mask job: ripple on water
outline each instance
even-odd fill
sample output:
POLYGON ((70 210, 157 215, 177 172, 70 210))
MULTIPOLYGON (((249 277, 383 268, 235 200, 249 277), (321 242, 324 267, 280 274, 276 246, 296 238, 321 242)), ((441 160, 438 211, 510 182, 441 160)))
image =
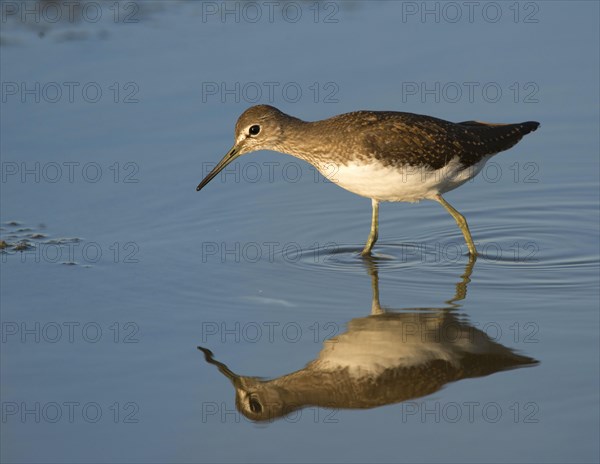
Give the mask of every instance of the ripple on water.
MULTIPOLYGON (((408 269, 417 267, 425 262, 433 263, 435 259, 428 259, 421 245, 412 243, 384 243, 377 244, 370 259, 360 256, 363 246, 344 244, 311 248, 307 248, 300 251, 295 259, 288 259, 289 257, 282 257, 287 261, 302 268, 326 272, 332 270, 360 274, 364 274, 364 266, 370 263, 374 264, 378 270, 408 269)), ((459 249, 455 258, 446 263, 467 262, 469 257, 466 252, 462 253, 459 249)))
MULTIPOLYGON (((477 274, 481 283, 497 285, 502 281, 509 287, 517 283, 535 288, 547 287, 576 288, 587 288, 597 278, 599 258, 597 250, 589 250, 588 254, 576 252, 566 245, 560 246, 564 241, 563 231, 531 229, 527 227, 520 229, 518 235, 508 226, 485 226, 479 230, 481 240, 478 244, 479 255, 476 262, 477 274), (500 241, 485 239, 491 234, 505 237, 500 241), (526 237, 536 237, 535 241, 527 241, 526 237)), ((367 260, 360 255, 363 245, 333 244, 301 250, 294 256, 280 254, 279 259, 294 266, 314 272, 325 274, 331 271, 361 275, 365 274, 365 266, 371 263, 380 271, 410 270, 427 268, 429 272, 456 273, 456 267, 462 268, 469 261, 467 249, 461 237, 453 237, 450 227, 437 230, 428 230, 426 237, 417 237, 416 243, 405 242, 377 243, 372 258, 367 260), (443 240, 439 237, 452 237, 443 240)))

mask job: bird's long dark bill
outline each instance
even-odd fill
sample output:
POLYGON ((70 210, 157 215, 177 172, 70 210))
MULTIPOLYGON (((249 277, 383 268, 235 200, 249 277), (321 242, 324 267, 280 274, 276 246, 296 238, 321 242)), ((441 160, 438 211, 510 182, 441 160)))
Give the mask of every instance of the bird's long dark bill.
POLYGON ((195 191, 199 191, 206 185, 215 177, 229 164, 235 159, 239 156, 237 152, 236 147, 233 147, 213 169, 201 182, 197 187, 195 191))
POLYGON ((231 381, 235 386, 239 381, 239 376, 232 371, 224 364, 220 362, 215 359, 213 353, 208 349, 198 346, 197 348, 202 351, 205 357, 206 362, 210 364, 215 365, 221 373, 231 381))

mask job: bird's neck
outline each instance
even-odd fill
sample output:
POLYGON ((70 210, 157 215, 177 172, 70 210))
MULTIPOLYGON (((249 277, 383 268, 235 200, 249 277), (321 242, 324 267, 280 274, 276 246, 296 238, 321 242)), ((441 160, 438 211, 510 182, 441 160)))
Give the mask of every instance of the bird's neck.
POLYGON ((328 143, 330 134, 321 127, 312 122, 308 122, 288 115, 281 127, 281 133, 280 142, 276 145, 275 150, 290 155, 308 162, 318 168, 321 162, 326 159, 331 155, 331 144, 328 143))

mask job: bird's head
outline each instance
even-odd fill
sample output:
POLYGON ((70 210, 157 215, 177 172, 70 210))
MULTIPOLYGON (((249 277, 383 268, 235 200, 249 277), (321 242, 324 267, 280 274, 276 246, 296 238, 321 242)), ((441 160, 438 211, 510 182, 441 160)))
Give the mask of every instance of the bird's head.
POLYGON ((215 167, 202 181, 196 188, 197 192, 205 186, 229 164, 240 156, 244 154, 263 149, 270 150, 277 150, 280 145, 281 137, 283 133, 283 124, 289 116, 274 107, 267 105, 257 105, 248 109, 239 117, 235 127, 235 142, 233 146, 215 167))

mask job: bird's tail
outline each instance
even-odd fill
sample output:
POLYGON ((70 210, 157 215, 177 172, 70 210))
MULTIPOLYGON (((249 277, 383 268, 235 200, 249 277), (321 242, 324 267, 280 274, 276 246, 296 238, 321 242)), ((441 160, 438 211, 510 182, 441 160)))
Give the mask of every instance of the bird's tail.
POLYGON ((473 121, 465 121, 458 124, 473 127, 478 127, 499 128, 503 127, 508 129, 519 128, 523 136, 538 129, 540 123, 536 121, 530 121, 514 124, 489 123, 485 122, 476 121, 472 120, 473 121))
POLYGON ((467 121, 459 123, 459 125, 467 127, 480 146, 480 149, 488 153, 497 153, 509 149, 521 140, 525 135, 538 129, 541 123, 534 121, 530 121, 513 124, 499 124, 476 121, 467 121))

